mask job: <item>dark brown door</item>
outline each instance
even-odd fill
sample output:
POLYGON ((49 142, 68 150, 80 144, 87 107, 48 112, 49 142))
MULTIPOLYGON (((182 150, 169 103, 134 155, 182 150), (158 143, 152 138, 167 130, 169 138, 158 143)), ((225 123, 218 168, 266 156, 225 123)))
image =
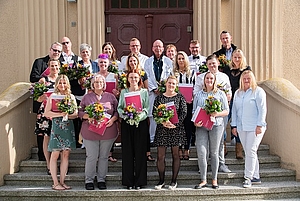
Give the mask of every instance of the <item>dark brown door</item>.
POLYGON ((106 41, 109 41, 113 43, 117 51, 118 58, 129 53, 129 42, 132 37, 137 37, 141 41, 142 47, 141 52, 149 56, 153 53, 151 49, 153 41, 157 39, 161 39, 165 45, 170 44, 176 45, 177 49, 186 51, 189 55, 189 43, 192 38, 192 32, 191 28, 192 22, 192 0, 106 0, 106 41))

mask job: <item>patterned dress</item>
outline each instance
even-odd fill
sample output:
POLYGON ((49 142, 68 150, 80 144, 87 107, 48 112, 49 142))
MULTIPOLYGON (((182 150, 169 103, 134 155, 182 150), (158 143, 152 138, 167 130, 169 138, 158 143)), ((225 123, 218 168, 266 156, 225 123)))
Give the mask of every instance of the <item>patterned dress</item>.
MULTIPOLYGON (((35 135, 44 134, 42 135, 50 136, 51 128, 52 124, 51 120, 44 116, 45 103, 43 102, 40 107, 37 113, 37 118, 35 126, 35 132, 34 130, 35 135)), ((46 87, 50 89, 54 87, 55 82, 50 81, 47 76, 46 78, 45 76, 46 81, 49 85, 46 87)))
POLYGON ((53 151, 57 151, 69 149, 75 149, 76 147, 75 138, 75 134, 73 122, 72 120, 64 121, 62 121, 62 117, 57 117, 52 119, 52 126, 49 144, 48 147, 48 151, 52 152, 53 151))
POLYGON ((178 94, 172 97, 167 97, 162 94, 156 97, 155 101, 154 102, 154 107, 158 107, 158 105, 170 102, 174 102, 178 116, 179 123, 175 124, 176 128, 172 128, 172 129, 164 127, 162 124, 158 124, 156 130, 154 141, 154 145, 157 146, 163 146, 167 147, 180 146, 185 144, 186 142, 186 136, 184 127, 183 122, 187 114, 187 107, 186 102, 183 96, 183 95, 178 93, 178 94))

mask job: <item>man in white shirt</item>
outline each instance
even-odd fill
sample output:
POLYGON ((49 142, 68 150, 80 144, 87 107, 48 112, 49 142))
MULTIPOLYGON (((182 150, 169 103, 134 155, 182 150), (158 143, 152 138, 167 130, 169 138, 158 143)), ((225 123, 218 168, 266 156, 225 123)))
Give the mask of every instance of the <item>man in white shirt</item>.
POLYGON ((61 41, 61 43, 63 46, 63 50, 61 54, 60 60, 63 64, 68 63, 75 63, 82 59, 81 58, 73 53, 72 50, 72 44, 71 40, 67 37, 63 37, 61 41))
POLYGON ((190 44, 189 49, 191 53, 190 57, 189 55, 190 68, 194 70, 197 74, 199 71, 199 66, 203 64, 206 60, 206 57, 201 55, 200 54, 201 50, 200 43, 198 40, 191 40, 190 44))
MULTIPOLYGON (((145 62, 149 57, 145 55, 140 53, 141 46, 140 41, 136 38, 132 38, 130 41, 129 48, 132 54, 136 54, 138 57, 141 68, 144 69, 144 66, 145 62)), ((121 59, 121 63, 118 68, 123 71, 126 69, 126 64, 128 56, 122 56, 121 59)))
MULTIPOLYGON (((207 65, 208 69, 208 71, 213 73, 216 75, 216 79, 217 85, 222 86, 223 89, 227 91, 226 93, 227 99, 229 102, 231 100, 232 94, 230 82, 229 78, 226 74, 221 72, 218 70, 219 62, 216 56, 217 55, 212 55, 208 56, 206 61, 210 60, 214 61, 209 63, 211 63, 211 65, 207 65)), ((228 173, 231 172, 225 164, 224 149, 224 138, 223 136, 220 144, 219 155, 219 171, 228 173)), ((196 79, 196 81, 193 92, 194 96, 200 91, 203 89, 204 81, 204 77, 206 73, 201 73, 203 74, 198 75, 196 79)), ((227 122, 226 120, 227 116, 225 117, 224 118, 224 128, 226 129, 227 122)))

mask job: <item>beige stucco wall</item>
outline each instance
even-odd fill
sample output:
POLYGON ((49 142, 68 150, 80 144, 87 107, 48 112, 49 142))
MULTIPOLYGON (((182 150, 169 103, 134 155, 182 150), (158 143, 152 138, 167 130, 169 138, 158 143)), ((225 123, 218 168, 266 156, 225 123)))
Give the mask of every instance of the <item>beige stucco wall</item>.
POLYGON ((32 106, 32 101, 29 97, 29 90, 28 92, 29 84, 27 83, 16 83, 3 92, 0 96, 0 154, 0 186, 3 185, 3 176, 6 174, 10 174, 18 171, 19 162, 31 156, 31 149, 36 143, 36 138, 33 132, 35 124, 36 115, 30 113, 30 109, 32 106))
POLYGON ((266 91, 267 95, 267 130, 264 137, 262 143, 270 144, 270 152, 281 157, 281 164, 283 168, 286 168, 296 170, 296 174, 297 180, 300 180, 300 162, 299 158, 300 148, 299 144, 300 140, 300 123, 300 93, 297 89, 292 83, 285 79, 281 78, 273 78, 263 82, 260 86, 266 91))

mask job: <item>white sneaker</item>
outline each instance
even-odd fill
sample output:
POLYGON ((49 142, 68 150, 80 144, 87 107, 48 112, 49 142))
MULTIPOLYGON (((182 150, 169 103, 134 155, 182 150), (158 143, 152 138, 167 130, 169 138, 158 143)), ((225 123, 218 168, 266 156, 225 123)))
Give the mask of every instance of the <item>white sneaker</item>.
POLYGON ((219 172, 230 173, 231 171, 232 170, 228 170, 230 169, 224 164, 223 164, 219 166, 219 172))
POLYGON ((175 190, 177 186, 177 181, 175 184, 173 183, 170 184, 168 188, 170 190, 175 190))
POLYGON ((251 180, 249 178, 245 178, 245 181, 243 183, 243 187, 246 188, 250 188, 252 185, 251 180))
POLYGON ((81 149, 85 149, 85 146, 82 142, 81 149))

